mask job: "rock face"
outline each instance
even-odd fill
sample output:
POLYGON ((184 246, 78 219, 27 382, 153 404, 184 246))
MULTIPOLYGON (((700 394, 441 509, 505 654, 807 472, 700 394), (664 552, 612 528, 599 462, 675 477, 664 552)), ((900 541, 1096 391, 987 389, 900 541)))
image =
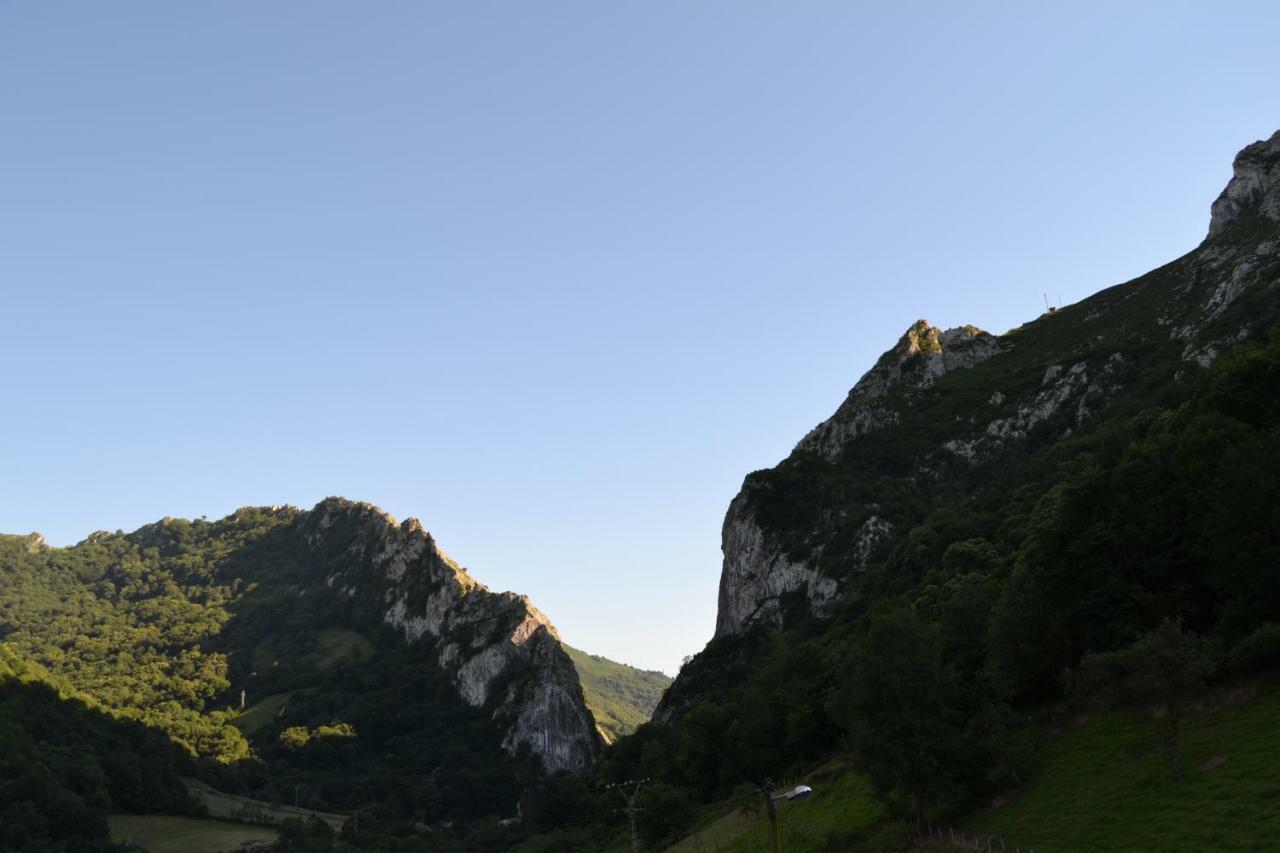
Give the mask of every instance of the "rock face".
POLYGON ((813 612, 823 614, 836 594, 836 584, 832 579, 820 577, 815 569, 805 564, 791 561, 776 543, 772 543, 753 515, 744 496, 740 495, 731 503, 722 528, 722 546, 724 561, 719 590, 716 636, 737 632, 751 622, 776 622, 782 594, 802 590, 813 612))
MULTIPOLYGON (((891 397, 928 388, 947 373, 972 367, 999 353, 1003 346, 997 338, 971 325, 942 331, 922 319, 913 324, 858 382, 835 414, 812 430, 796 447, 796 453, 813 452, 829 462, 836 462, 848 443, 872 432, 892 428, 901 420, 891 397)), ((780 625, 783 596, 802 594, 812 615, 825 616, 838 596, 839 582, 821 573, 814 559, 795 560, 757 519, 746 487, 730 505, 722 530, 723 565, 720 583, 715 637, 738 633, 751 624, 780 625)), ((853 571, 864 569, 877 548, 892 537, 893 524, 873 513, 860 522, 855 534, 853 571)))
POLYGON ((325 567, 325 585, 357 601, 363 609, 400 631, 407 642, 430 639, 437 665, 451 675, 461 697, 470 705, 488 710, 505 729, 504 745, 513 752, 525 742, 549 770, 582 770, 594 761, 603 745, 590 712, 586 708, 578 675, 552 624, 525 596, 488 590, 451 559, 414 518, 397 525, 394 519, 372 505, 331 498, 320 503, 299 522, 304 536, 325 567))
POLYGON ((1105 290, 1080 303, 1052 311, 998 338, 971 326, 942 331, 920 319, 859 380, 837 411, 802 439, 789 458, 775 468, 750 475, 728 509, 722 533, 723 565, 715 636, 740 634, 751 625, 780 626, 792 603, 803 603, 809 616, 828 616, 850 582, 887 555, 920 516, 919 501, 934 507, 963 502, 981 480, 981 469, 1092 427, 1127 396, 1175 386, 1186 371, 1209 367, 1220 352, 1280 318, 1280 238, 1268 223, 1280 222, 1280 133, 1247 147, 1235 158, 1233 178, 1213 205, 1209 236, 1197 250, 1133 282, 1105 290), (891 495, 912 491, 917 505, 880 496, 870 484, 891 482, 891 495))
POLYGON ((1214 237, 1220 234, 1247 212, 1255 212, 1274 221, 1280 221, 1280 130, 1267 140, 1254 143, 1240 151, 1233 164, 1233 177, 1212 206, 1209 236, 1214 237))
POLYGON ((942 331, 922 319, 911 326, 894 347, 880 357, 872 368, 855 385, 845 401, 833 416, 816 427, 798 443, 797 450, 812 450, 833 461, 851 438, 897 424, 899 415, 882 400, 892 392, 925 389, 949 372, 974 366, 1000 352, 1002 345, 996 337, 973 326, 965 326, 942 331))

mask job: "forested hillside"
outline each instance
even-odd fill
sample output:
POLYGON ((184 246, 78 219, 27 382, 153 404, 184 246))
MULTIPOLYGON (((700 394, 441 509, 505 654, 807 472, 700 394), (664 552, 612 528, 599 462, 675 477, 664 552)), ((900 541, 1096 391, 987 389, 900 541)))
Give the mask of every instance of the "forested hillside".
MULTIPOLYGON (((333 812, 365 811, 371 839, 404 826, 453 827, 444 837, 464 837, 481 819, 514 816, 521 794, 538 786, 546 764, 525 742, 511 740, 544 695, 563 703, 582 696, 571 664, 542 618, 522 597, 487 592, 433 550, 415 523, 394 527, 369 506, 332 499, 311 513, 291 508, 247 508, 219 521, 167 519, 132 533, 96 533, 72 548, 50 548, 37 536, 0 536, 0 636, 10 649, 115 718, 167 735, 199 775, 221 788, 272 802, 292 801, 333 812), (414 562, 431 559, 465 588, 470 608, 441 631, 410 636, 392 617, 412 615, 419 599, 440 601, 450 590, 414 562), (463 660, 482 651, 501 683, 463 679, 441 662, 443 656, 463 660), (524 640, 523 648, 507 652, 504 638, 515 629, 524 640), (378 559, 387 560, 400 575, 384 581, 378 559), (466 689, 487 691, 468 700, 466 689), (509 663, 494 669, 493 655, 509 663)), ((587 711, 562 708, 541 744, 587 711)), ((116 807, 163 809, 167 797, 155 796, 148 802, 115 798, 116 807)), ((35 805, 46 821, 56 821, 55 799, 35 805)), ((186 802, 181 786, 170 786, 169 799, 186 802)))
POLYGON ((192 768, 189 758, 159 732, 113 717, 52 682, 50 675, 0 642, 0 850, 46 853, 85 850, 115 851, 108 841, 106 817, 112 811, 189 813, 195 807, 177 778, 192 768))
POLYGON ((975 804, 1016 789, 1038 767, 1046 728, 1056 714, 1115 708, 1157 712, 1148 744, 1173 779, 1183 775, 1179 723, 1209 687, 1276 663, 1280 637, 1280 138, 1243 150, 1232 183, 1214 205, 1210 236, 1198 249, 1164 267, 995 337, 972 327, 943 331, 917 322, 853 389, 841 410, 806 436, 783 464, 749 475, 726 517, 717 637, 683 669, 650 723, 612 748, 600 773, 607 779, 650 778, 642 796, 647 844, 676 838, 699 818, 699 806, 797 771, 839 750, 869 779, 889 819, 910 824, 959 816, 975 804))
POLYGON ((671 678, 660 672, 642 670, 567 646, 564 646, 580 675, 586 700, 601 728, 613 739, 632 733, 638 726, 649 720, 663 693, 671 682, 671 678))

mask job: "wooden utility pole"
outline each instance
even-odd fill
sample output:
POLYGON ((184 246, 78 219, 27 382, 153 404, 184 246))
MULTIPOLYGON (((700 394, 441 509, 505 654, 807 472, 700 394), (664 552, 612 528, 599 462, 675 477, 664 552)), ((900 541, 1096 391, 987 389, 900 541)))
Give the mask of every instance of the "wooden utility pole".
POLYGON ((766 780, 760 789, 765 798, 767 814, 771 825, 771 834, 774 853, 781 853, 778 819, 775 801, 773 795, 773 785, 770 780, 766 780))
POLYGON ((608 789, 613 789, 618 791, 626 803, 626 808, 615 810, 627 814, 629 819, 630 839, 629 849, 630 853, 640 853, 640 847, 636 819, 636 815, 644 809, 635 806, 635 801, 640 788, 650 780, 646 779, 627 781, 604 786, 608 789))

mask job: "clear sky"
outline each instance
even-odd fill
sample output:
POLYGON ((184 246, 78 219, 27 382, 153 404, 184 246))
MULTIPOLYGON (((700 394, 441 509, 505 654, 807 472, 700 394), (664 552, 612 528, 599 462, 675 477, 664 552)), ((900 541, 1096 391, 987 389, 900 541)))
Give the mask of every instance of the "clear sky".
POLYGON ((1276 3, 554 2, 0 2, 0 529, 72 544, 95 529, 131 529, 166 515, 219 517, 244 504, 311 504, 336 493, 417 518, 485 584, 528 593, 572 645, 670 672, 713 631, 722 514, 748 471, 776 464, 916 318, 1001 332, 1039 314, 1044 292, 1068 302, 1142 273, 1195 247, 1237 149, 1280 128, 1276 3))

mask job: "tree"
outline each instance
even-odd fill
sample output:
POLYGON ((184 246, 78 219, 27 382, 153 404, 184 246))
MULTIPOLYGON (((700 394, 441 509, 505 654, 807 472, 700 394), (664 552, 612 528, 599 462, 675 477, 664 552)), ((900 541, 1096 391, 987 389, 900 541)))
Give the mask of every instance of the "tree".
POLYGON ((282 745, 291 750, 297 750, 302 748, 307 745, 311 737, 309 730, 304 726, 292 726, 284 729, 280 734, 278 739, 282 745))
POLYGON ((1153 728, 1168 760, 1174 779, 1182 779, 1179 751, 1179 740, 1191 703, 1201 695, 1216 666, 1203 639, 1185 632, 1176 620, 1166 619, 1153 631, 1126 648, 1111 652, 1089 654, 1084 657, 1078 670, 1068 676, 1068 693, 1089 704, 1105 706, 1123 705, 1144 707, 1153 711, 1153 728))
POLYGON ((872 615, 866 633, 855 642, 845 674, 845 687, 837 702, 837 713, 844 719, 850 744, 882 799, 906 796, 917 824, 924 823, 926 811, 962 790, 975 756, 965 736, 966 718, 958 676, 945 663, 935 630, 921 620, 914 610, 904 608, 872 615))

